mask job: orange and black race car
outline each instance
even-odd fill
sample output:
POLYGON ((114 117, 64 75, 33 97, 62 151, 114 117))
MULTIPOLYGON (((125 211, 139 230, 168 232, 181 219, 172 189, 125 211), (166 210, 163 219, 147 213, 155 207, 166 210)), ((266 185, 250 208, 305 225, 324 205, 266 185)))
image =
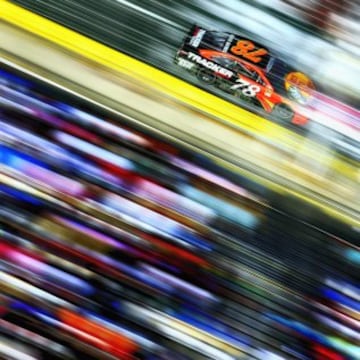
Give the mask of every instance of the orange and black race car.
POLYGON ((314 85, 307 75, 293 69, 286 63, 277 57, 273 56, 269 50, 258 43, 241 36, 229 33, 206 30, 195 25, 186 37, 175 58, 175 63, 194 74, 201 82, 214 85, 224 91, 261 108, 275 117, 301 126, 308 122, 308 118, 302 114, 301 107, 307 104, 314 89, 314 85))

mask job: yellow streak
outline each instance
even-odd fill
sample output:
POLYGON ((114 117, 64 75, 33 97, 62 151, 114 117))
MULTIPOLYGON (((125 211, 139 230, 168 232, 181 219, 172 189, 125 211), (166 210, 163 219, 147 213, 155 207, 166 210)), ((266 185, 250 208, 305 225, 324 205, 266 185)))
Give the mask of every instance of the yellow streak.
POLYGON ((6 0, 0 0, 0 19, 26 30, 106 67, 129 76, 136 80, 146 83, 154 88, 206 113, 228 122, 247 131, 284 143, 302 143, 303 138, 290 131, 265 119, 217 97, 170 75, 165 72, 150 66, 64 27, 54 22, 11 3, 6 0))
MULTIPOLYGON (((299 135, 265 119, 193 86, 162 71, 110 48, 73 31, 11 3, 6 0, 0 0, 0 19, 54 43, 72 52, 125 75, 151 86, 155 89, 171 96, 201 111, 248 132, 261 136, 286 146, 294 152, 299 151, 305 156, 312 158, 314 151, 322 151, 317 144, 312 144, 311 148, 308 148, 309 142, 304 146, 305 139, 299 135)), ((319 201, 303 195, 288 188, 257 177, 249 173, 250 177, 276 191, 291 194, 313 204, 329 214, 355 226, 360 226, 360 221, 344 214, 335 208, 324 205, 319 201)), ((330 162, 335 171, 346 174, 352 177, 356 176, 356 169, 346 163, 339 160, 330 162)), ((232 171, 245 172, 236 167, 233 167, 232 171)), ((322 160, 326 162, 325 156, 322 160)))

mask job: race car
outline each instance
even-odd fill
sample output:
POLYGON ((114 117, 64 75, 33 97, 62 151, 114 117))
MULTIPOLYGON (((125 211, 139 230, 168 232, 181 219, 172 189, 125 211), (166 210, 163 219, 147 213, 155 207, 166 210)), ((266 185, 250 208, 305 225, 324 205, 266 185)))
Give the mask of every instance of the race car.
POLYGON ((269 49, 254 41, 241 36, 225 32, 210 31, 198 26, 194 26, 187 35, 175 58, 176 63, 196 76, 201 82, 212 85, 246 102, 259 107, 276 118, 298 125, 305 125, 309 120, 307 116, 302 115, 301 107, 306 105, 311 97, 315 85, 308 76, 301 72, 295 70, 279 58, 272 55, 269 49))

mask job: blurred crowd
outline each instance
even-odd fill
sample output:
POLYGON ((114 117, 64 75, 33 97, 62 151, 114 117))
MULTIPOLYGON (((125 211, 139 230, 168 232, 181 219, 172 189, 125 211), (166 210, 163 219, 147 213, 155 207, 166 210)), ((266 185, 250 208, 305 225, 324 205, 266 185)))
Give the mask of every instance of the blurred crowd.
POLYGON ((295 21, 302 22, 318 33, 332 36, 335 41, 344 41, 354 45, 358 46, 358 38, 360 29, 358 24, 359 18, 360 4, 354 1, 341 0, 337 1, 333 0, 321 0, 313 1, 309 0, 300 2, 292 0, 277 0, 270 3, 262 0, 257 0, 257 2, 294 19, 295 21))
MULTIPOLYGON (((296 197, 280 194, 218 165, 204 156, 164 139, 124 118, 93 106, 85 101, 4 65, 0 73, 0 359, 11 360, 59 359, 186 360, 360 360, 360 229, 332 216, 296 197)), ((216 0, 172 1, 110 0, 44 1, 13 0, 13 1, 174 75, 173 57, 183 36, 194 23, 219 31, 241 32, 275 49, 275 53, 313 78, 317 88, 305 115, 331 132, 323 131, 346 161, 357 164, 359 160, 359 101, 360 97, 359 2, 346 0, 216 0)))
POLYGON ((359 334, 359 239, 357 230, 323 214, 308 204, 279 196, 214 164, 209 160, 134 127, 127 120, 105 113, 70 95, 4 68, 0 80, 0 285, 0 357, 7 359, 215 359, 319 359, 360 359, 359 334))
POLYGON ((360 89, 357 83, 354 79, 360 77, 359 46, 360 27, 359 22, 359 3, 355 1, 317 0, 302 1, 284 0, 267 1, 263 0, 250 1, 246 0, 239 0, 228 1, 225 8, 221 8, 221 2, 210 5, 210 2, 198 0, 212 14, 221 13, 225 20, 230 26, 239 27, 257 36, 268 44, 272 44, 273 49, 278 52, 292 63, 305 70, 317 83, 327 93, 358 108, 360 89))

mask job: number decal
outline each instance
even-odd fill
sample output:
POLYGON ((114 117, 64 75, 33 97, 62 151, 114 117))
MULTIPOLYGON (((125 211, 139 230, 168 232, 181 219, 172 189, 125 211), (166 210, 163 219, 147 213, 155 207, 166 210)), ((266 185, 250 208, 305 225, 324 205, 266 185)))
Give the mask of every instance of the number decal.
POLYGON ((243 79, 240 78, 236 80, 237 84, 232 86, 232 89, 242 89, 248 87, 250 84, 251 83, 243 79))
POLYGON ((267 55, 268 53, 267 49, 262 48, 255 50, 255 45, 253 42, 246 40, 239 40, 235 45, 231 47, 230 51, 236 55, 239 55, 255 63, 258 63, 262 61, 262 56, 267 55))
POLYGON ((257 93, 259 93, 261 89, 260 86, 252 84, 249 82, 243 79, 240 78, 236 80, 237 84, 234 85, 230 88, 234 90, 240 89, 242 90, 241 92, 246 96, 251 97, 255 97, 257 93))
POLYGON ((247 96, 252 97, 256 96, 257 93, 260 92, 260 87, 256 85, 251 85, 244 89, 243 89, 242 93, 247 96))

